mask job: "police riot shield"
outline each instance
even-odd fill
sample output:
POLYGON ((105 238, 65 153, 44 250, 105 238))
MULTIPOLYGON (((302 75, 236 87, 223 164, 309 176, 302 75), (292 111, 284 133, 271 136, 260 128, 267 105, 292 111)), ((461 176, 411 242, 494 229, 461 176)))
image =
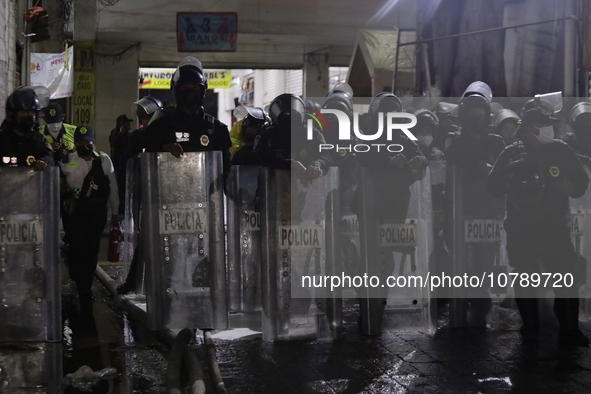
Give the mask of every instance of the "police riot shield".
POLYGON ((288 171, 263 168, 259 180, 259 199, 261 211, 262 267, 261 275, 263 294, 263 340, 333 339, 342 336, 342 303, 340 290, 318 285, 318 281, 327 276, 339 275, 343 270, 340 266, 339 229, 340 224, 338 182, 339 176, 338 168, 332 166, 325 176, 315 180, 306 187, 297 178, 295 174, 288 171))
POLYGON ((442 283, 442 290, 451 296, 450 305, 450 325, 454 327, 481 326, 486 323, 485 319, 492 306, 493 300, 503 298, 508 290, 501 285, 505 282, 496 279, 505 277, 509 270, 505 256, 506 246, 506 236, 503 226, 505 215, 505 198, 497 198, 490 196, 486 189, 486 176, 477 169, 468 169, 455 165, 449 165, 447 169, 447 182, 446 186, 449 218, 446 222, 450 251, 451 271, 448 276, 452 279, 442 283), (456 280, 466 275, 470 280, 456 280))
POLYGON ((35 172, 30 168, 3 168, 0 177, 0 320, 0 341, 61 341, 61 303, 59 241, 59 171, 57 167, 48 167, 44 172, 35 172))
POLYGON ((227 221, 227 242, 228 246, 227 257, 228 297, 229 323, 231 327, 247 327, 260 330, 262 305, 261 290, 261 257, 260 214, 257 202, 258 182, 260 166, 233 166, 226 183, 227 221))
POLYGON ((202 152, 198 153, 186 153, 179 159, 168 153, 144 153, 141 158, 142 200, 141 256, 146 265, 146 292, 149 329, 174 329, 191 328, 223 330, 227 328, 224 227, 223 222, 223 176, 221 152, 202 152))
POLYGON ((0 361, 0 392, 7 393, 36 393, 57 394, 62 393, 63 365, 62 355, 63 351, 61 343, 38 343, 10 344, 5 347, 0 347, 0 353, 3 357, 0 361))
MULTIPOLYGON (((585 317, 591 317, 591 270, 587 266, 591 260, 591 186, 582 197, 576 199, 570 198, 570 208, 571 236, 578 260, 576 265, 577 271, 573 276, 580 281, 576 284, 579 286, 580 304, 580 312, 585 317)), ((584 167, 587 174, 591 177, 591 171, 586 167, 584 167)))
POLYGON ((431 183, 428 169, 422 173, 417 171, 403 170, 396 172, 391 168, 378 169, 362 167, 360 171, 357 201, 360 226, 361 265, 358 275, 365 275, 370 279, 356 289, 360 298, 361 330, 364 335, 378 335, 384 330, 419 332, 429 332, 433 330, 435 319, 435 310, 430 298, 430 290, 424 281, 428 280, 429 259, 433 248, 431 191, 431 183))

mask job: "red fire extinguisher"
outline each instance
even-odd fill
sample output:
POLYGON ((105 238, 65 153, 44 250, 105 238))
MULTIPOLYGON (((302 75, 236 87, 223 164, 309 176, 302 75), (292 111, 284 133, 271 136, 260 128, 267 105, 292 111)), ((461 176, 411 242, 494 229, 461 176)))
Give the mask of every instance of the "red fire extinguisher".
POLYGON ((119 243, 121 236, 121 232, 119 228, 112 228, 110 232, 109 246, 108 253, 108 262, 119 262, 119 243))

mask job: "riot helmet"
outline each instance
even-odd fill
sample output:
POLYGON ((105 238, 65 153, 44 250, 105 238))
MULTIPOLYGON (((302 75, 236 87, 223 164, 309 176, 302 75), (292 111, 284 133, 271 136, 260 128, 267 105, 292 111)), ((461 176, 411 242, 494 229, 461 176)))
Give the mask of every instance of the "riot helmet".
POLYGON ((591 144, 591 103, 587 102, 580 102, 575 104, 569 113, 568 120, 575 134, 580 141, 586 145, 591 144))
POLYGON ((269 114, 274 128, 281 132, 290 132, 292 125, 300 127, 303 126, 305 109, 305 105, 302 99, 293 94, 286 93, 278 96, 272 101, 269 107, 269 114))
POLYGON ((521 122, 526 125, 531 124, 551 124, 559 122, 558 113, 562 108, 562 92, 555 92, 546 94, 533 96, 534 98, 526 102, 523 107, 521 113, 521 122))
POLYGON ((243 137, 246 142, 252 142, 256 136, 259 133, 268 127, 268 118, 265 113, 261 108, 256 107, 238 106, 233 112, 234 117, 238 119, 242 118, 241 131, 243 137))
POLYGON ((492 92, 489 86, 485 83, 481 81, 477 81, 470 84, 461 97, 459 105, 459 115, 462 122, 462 127, 467 129, 473 135, 477 136, 485 132, 489 124, 492 107, 492 92))
POLYGON ((515 112, 509 109, 502 109, 494 116, 491 124, 493 132, 503 137, 506 142, 513 139, 516 134, 518 126, 519 126, 520 118, 515 112))
POLYGON ((14 127, 23 133, 28 134, 36 131, 39 126, 37 116, 40 110, 49 104, 49 91, 43 86, 34 87, 28 86, 23 86, 18 88, 7 98, 6 105, 6 122, 12 127, 14 127), (33 117, 28 113, 34 112, 33 117), (20 115, 21 111, 23 116, 20 115))
POLYGON ((178 66, 172 77, 171 84, 171 88, 174 93, 177 106, 186 109, 198 109, 202 107, 208 84, 201 62, 196 58, 192 56, 187 56, 180 61, 178 66))
POLYGON ((147 96, 133 103, 130 108, 130 112, 135 113, 140 120, 140 122, 144 127, 148 124, 155 112, 162 108, 162 104, 160 100, 151 96, 147 96))

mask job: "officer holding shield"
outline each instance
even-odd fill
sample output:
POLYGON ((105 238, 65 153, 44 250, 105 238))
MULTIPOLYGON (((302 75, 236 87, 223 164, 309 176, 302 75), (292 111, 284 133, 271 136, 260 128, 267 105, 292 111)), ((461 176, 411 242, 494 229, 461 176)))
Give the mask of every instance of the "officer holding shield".
POLYGON ((261 108, 255 107, 238 106, 234 111, 234 117, 243 119, 240 122, 240 130, 239 137, 241 144, 234 153, 232 159, 232 165, 261 165, 260 159, 255 151, 255 145, 261 138, 260 134, 265 132, 270 125, 270 120, 266 113, 261 108))
MULTIPOLYGON (((578 328, 579 304, 576 268, 577 257, 571 239, 568 221, 569 211, 569 198, 578 198, 584 195, 590 180, 573 150, 562 141, 554 139, 553 125, 559 121, 555 114, 562 108, 561 93, 557 92, 538 96, 526 103, 522 112, 522 122, 518 134, 521 140, 507 147, 498 158, 487 182, 487 189, 492 196, 507 196, 507 216, 504 227, 507 233, 507 249, 510 265, 514 268, 514 272, 527 274, 533 278, 543 272, 564 275, 571 274, 575 277, 574 286, 553 287, 555 295, 554 311, 560 323, 559 342, 564 345, 587 346, 589 341, 578 328)), ((534 287, 521 282, 515 284, 516 301, 523 321, 521 332, 524 342, 537 342, 539 333, 538 302, 534 287)))
POLYGON ((561 139, 567 143, 575 152, 579 158, 582 164, 591 167, 591 103, 587 102, 579 102, 573 106, 568 117, 568 121, 572 129, 573 133, 566 133, 561 139))
POLYGON ((24 86, 15 90, 8 98, 6 104, 6 117, 0 128, 0 166, 32 166, 35 171, 42 171, 48 166, 54 165, 53 150, 47 141, 39 131, 37 116, 43 105, 47 105, 49 98, 49 92, 45 88, 41 91, 29 86, 24 86))
POLYGON ((232 145, 227 126, 212 116, 204 113, 203 102, 207 88, 207 81, 200 61, 196 57, 188 56, 181 60, 172 78, 171 85, 175 95, 176 107, 172 112, 154 119, 148 126, 146 130, 146 152, 169 152, 174 156, 179 158, 185 152, 222 151, 224 162, 224 173, 227 177, 230 167, 231 154, 229 150, 232 145))

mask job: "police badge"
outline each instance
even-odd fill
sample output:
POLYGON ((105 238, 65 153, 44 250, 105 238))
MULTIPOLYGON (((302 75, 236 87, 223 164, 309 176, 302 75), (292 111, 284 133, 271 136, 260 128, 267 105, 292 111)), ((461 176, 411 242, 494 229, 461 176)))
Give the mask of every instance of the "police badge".
POLYGON ((554 166, 552 166, 549 171, 552 177, 558 177, 560 175, 560 171, 558 167, 554 166))
POLYGON ((202 135, 200 139, 202 146, 208 146, 210 141, 207 135, 202 135))

